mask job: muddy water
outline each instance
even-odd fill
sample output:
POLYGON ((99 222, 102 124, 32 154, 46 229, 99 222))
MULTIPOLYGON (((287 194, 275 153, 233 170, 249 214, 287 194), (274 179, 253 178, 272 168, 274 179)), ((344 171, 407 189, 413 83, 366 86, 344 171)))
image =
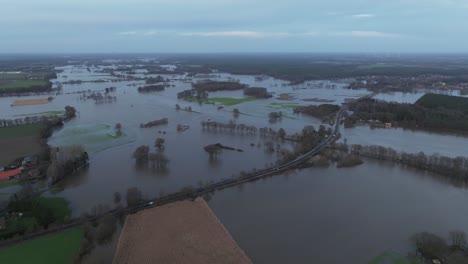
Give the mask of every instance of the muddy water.
POLYGON ((468 231, 468 210, 465 205, 468 198, 468 190, 456 187, 436 179, 429 174, 386 163, 367 161, 363 166, 345 169, 305 169, 294 174, 279 176, 215 193, 208 204, 241 246, 255 263, 328 263, 332 264, 351 263, 361 264, 369 262, 372 258, 386 251, 395 251, 404 255, 412 249, 408 239, 413 233, 421 231, 430 231, 445 237, 450 230, 457 229, 468 231))
MULTIPOLYGON (((8 105, 16 98, 0 98, 0 118, 11 118, 23 114, 61 110, 67 105, 74 105, 79 112, 78 117, 66 124, 64 128, 54 133, 48 144, 56 146, 83 143, 91 155, 90 167, 63 183, 64 190, 54 194, 69 199, 75 216, 99 204, 111 204, 114 191, 124 194, 129 187, 139 187, 148 198, 178 190, 182 187, 216 181, 253 168, 261 168, 276 161, 276 154, 266 154, 263 147, 251 146, 266 141, 256 136, 203 131, 199 122, 209 120, 226 122, 233 118, 232 110, 237 107, 242 114, 236 122, 263 127, 283 128, 289 133, 297 132, 305 125, 320 126, 320 120, 292 113, 292 105, 322 104, 302 100, 313 98, 332 100, 338 105, 348 98, 354 98, 370 93, 363 90, 348 90, 343 83, 311 82, 296 86, 285 86, 286 82, 269 78, 259 81, 252 76, 237 76, 217 73, 215 79, 224 80, 232 78, 253 86, 263 86, 276 95, 272 98, 245 103, 218 110, 215 105, 200 105, 177 100, 176 94, 192 86, 181 79, 186 76, 166 75, 174 86, 162 92, 140 94, 135 90, 143 81, 70 84, 64 85, 63 90, 50 104, 13 108, 8 105), (163 137, 166 141, 165 155, 171 160, 166 171, 137 168, 131 157, 133 150, 141 144, 152 145, 156 137, 163 137), (116 102, 96 105, 92 100, 81 100, 76 92, 86 90, 101 91, 110 86, 117 86, 116 102), (112 127, 118 122, 122 123, 125 138, 114 141, 105 138, 106 131, 91 131, 90 137, 79 137, 83 130, 95 127, 112 127), (202 147, 207 144, 219 143, 241 149, 245 152, 224 151, 217 160, 210 160, 202 147), (139 124, 164 117, 169 119, 169 125, 146 129, 139 128, 139 124), (283 111, 284 116, 281 122, 270 124, 267 117, 270 111, 283 111), (175 110, 175 104, 192 107, 198 114, 175 110), (282 93, 290 93, 294 98, 290 101, 280 101, 275 98, 282 93), (189 125, 190 129, 183 132, 176 132, 177 124, 189 125)), ((280 176, 216 193, 209 204, 255 263, 363 263, 386 250, 405 252, 410 248, 406 240, 412 233, 422 230, 438 232, 443 236, 449 229, 467 229, 468 217, 463 205, 467 197, 466 191, 435 179, 421 172, 387 164, 370 162, 352 169, 308 169, 289 176, 280 176)), ((467 155, 462 147, 467 138, 445 135, 397 130, 372 130, 362 127, 342 131, 350 144, 374 144, 388 146, 408 152, 424 151, 428 154, 435 152, 446 155, 467 155)), ((65 67, 63 73, 59 74, 59 80, 96 80, 107 78, 100 73, 88 73, 85 68, 65 67)), ((99 249, 93 259, 110 259, 113 245, 99 249)), ((243 97, 242 91, 210 93, 211 97, 243 97)), ((393 100, 396 95, 379 95, 381 99, 393 100)), ((293 147, 285 143, 280 147, 289 148, 293 147)), ((416 96, 409 99, 400 101, 412 101, 416 96)))
POLYGON ((399 128, 392 128, 388 129, 380 128, 373 129, 368 126, 360 126, 348 129, 345 128, 341 130, 342 137, 340 140, 341 143, 346 137, 348 144, 374 145, 378 145, 386 147, 390 147, 398 151, 403 151, 409 153, 416 153, 421 151, 428 155, 436 153, 442 155, 451 157, 462 156, 468 156, 467 144, 468 138, 464 136, 460 136, 449 134, 434 133, 421 131, 407 130, 399 128))

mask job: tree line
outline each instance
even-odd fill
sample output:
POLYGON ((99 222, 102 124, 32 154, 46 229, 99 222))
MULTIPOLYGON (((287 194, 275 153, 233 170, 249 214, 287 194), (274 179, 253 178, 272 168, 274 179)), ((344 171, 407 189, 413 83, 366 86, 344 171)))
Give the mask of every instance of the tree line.
POLYGON ((437 106, 431 104, 428 108, 429 103, 410 104, 406 103, 387 102, 369 98, 364 98, 349 104, 349 109, 354 113, 346 119, 345 126, 349 127, 359 122, 367 122, 371 121, 386 122, 391 122, 398 126, 405 128, 417 129, 462 131, 467 133, 468 129, 468 111, 464 111, 457 109, 446 108, 444 103, 437 106))
POLYGON ((431 171, 445 176, 448 178, 456 180, 460 180, 464 182, 468 182, 468 157, 463 157, 459 156, 453 158, 437 154, 427 155, 424 152, 414 153, 399 152, 393 149, 375 145, 367 146, 363 146, 358 144, 350 145, 343 143, 336 143, 331 147, 349 153, 365 157, 401 163, 402 164, 419 169, 431 171))

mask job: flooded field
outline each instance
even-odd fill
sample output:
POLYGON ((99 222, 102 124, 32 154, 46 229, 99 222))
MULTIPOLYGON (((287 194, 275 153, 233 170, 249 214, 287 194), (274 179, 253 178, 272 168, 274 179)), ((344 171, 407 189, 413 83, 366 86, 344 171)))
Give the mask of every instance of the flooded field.
POLYGON ((278 176, 218 192, 213 195, 209 205, 254 263, 312 263, 328 263, 332 264, 351 263, 367 263, 374 257, 386 251, 399 253, 404 255, 413 250, 408 238, 415 233, 428 230, 443 237, 452 229, 468 230, 468 211, 466 205, 468 190, 454 186, 439 180, 434 175, 396 165, 366 160, 364 164, 355 168, 341 169, 333 168, 323 169, 319 168, 307 169, 286 175, 278 176))
MULTIPOLYGON (((63 189, 45 195, 65 197, 70 203, 75 217, 98 205, 111 205, 115 191, 125 195, 127 188, 137 187, 149 198, 177 191, 184 187, 197 186, 227 178, 245 171, 267 167, 277 161, 278 154, 265 152, 265 143, 273 141, 275 148, 292 149, 294 144, 247 133, 205 130, 200 123, 208 120, 226 123, 231 120, 256 127, 283 128, 289 135, 298 132, 306 125, 321 126, 321 120, 293 113, 293 108, 302 105, 329 103, 340 104, 348 98, 357 98, 372 93, 366 90, 349 90, 345 82, 317 81, 291 86, 287 82, 269 77, 257 78, 253 76, 220 73, 190 77, 186 75, 161 75, 169 79, 172 86, 160 92, 139 93, 136 88, 144 84, 144 80, 123 80, 100 71, 104 67, 92 67, 89 72, 85 67, 66 66, 56 80, 64 83, 61 92, 45 95, 54 97, 50 103, 41 105, 10 107, 14 100, 41 98, 45 96, 0 97, 0 119, 14 119, 27 115, 61 113, 66 105, 73 105, 78 111, 77 117, 55 132, 49 140, 51 146, 82 144, 90 155, 90 166, 60 184, 63 189), (177 99, 177 93, 191 88, 191 82, 208 78, 214 80, 238 80, 243 84, 267 88, 273 97, 227 106, 189 102, 177 99), (139 145, 149 145, 152 152, 156 151, 154 144, 157 137, 165 138, 164 153, 170 161, 166 169, 136 166, 131 154, 139 145), (218 142, 244 152, 225 150, 216 159, 211 159, 202 147, 218 142), (91 99, 83 99, 83 94, 102 93, 111 86, 116 90, 108 93, 111 99, 98 103, 91 99), (166 117, 169 124, 148 128, 140 128, 141 124, 166 117), (267 113, 282 110, 283 116, 279 122, 270 123, 267 113), (117 137, 114 128, 117 123, 122 124, 122 135, 117 137), (176 110, 176 103, 182 108, 191 107, 193 111, 176 110), (177 125, 187 126, 187 131, 177 131, 177 125), (232 111, 237 108, 241 113, 236 119, 232 111), (72 84, 71 80, 80 80, 84 82, 72 84)), ((363 263, 387 250, 406 253, 409 249, 408 237, 417 231, 446 232, 452 229, 468 229, 468 214, 464 207, 468 192, 441 181, 429 174, 386 163, 367 161, 364 165, 349 169, 308 169, 217 192, 208 204, 255 263, 310 263, 310 259, 318 263, 363 263)), ((466 137, 396 129, 373 129, 363 126, 340 131, 349 144, 379 145, 413 153, 420 151, 450 156, 466 155, 466 137)), ((424 93, 403 94, 377 94, 376 99, 413 103, 424 93)), ((98 248, 92 258, 109 260, 115 247, 115 238, 113 244, 98 248)), ((210 92, 210 97, 223 98, 244 98, 243 91, 210 92)), ((138 71, 133 77, 155 77, 158 75, 144 75, 145 71, 138 71)), ((12 192, 20 187, 2 188, 2 193, 12 192)), ((164 65, 169 69, 176 69, 171 65, 164 65)))

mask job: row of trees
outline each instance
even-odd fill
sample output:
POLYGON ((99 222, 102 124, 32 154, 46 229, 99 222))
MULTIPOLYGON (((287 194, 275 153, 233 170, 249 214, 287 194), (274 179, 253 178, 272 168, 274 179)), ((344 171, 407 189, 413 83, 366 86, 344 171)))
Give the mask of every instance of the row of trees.
MULTIPOLYGON (((140 145, 134 152, 132 156, 136 161, 137 165, 141 166, 146 164, 151 163, 153 167, 164 169, 166 168, 168 163, 169 163, 169 160, 161 151, 150 153, 150 149, 149 146, 144 145, 140 145)), ((157 145, 161 143, 156 142, 156 146, 157 145)), ((158 148, 161 150, 161 147, 158 148)))
POLYGON ((375 145, 369 146, 363 146, 358 144, 349 146, 343 143, 333 145, 336 148, 354 154, 366 157, 396 162, 420 169, 432 171, 446 176, 453 179, 468 181, 468 157, 455 157, 455 158, 444 156, 438 154, 426 155, 424 152, 414 153, 399 152, 393 149, 375 145))
POLYGON ((103 95, 102 93, 98 92, 92 92, 91 94, 86 96, 84 93, 81 98, 83 100, 90 99, 94 100, 96 104, 109 103, 111 103, 117 101, 117 97, 106 93, 106 94, 103 95))
MULTIPOLYGON (((60 118, 61 121, 61 118, 55 115, 49 115, 51 116, 44 115, 42 116, 27 116, 23 118, 7 119, 0 119, 0 128, 3 127, 9 127, 23 125, 40 123, 53 122, 60 118)), ((76 117, 76 110, 74 107, 70 106, 66 106, 65 108, 65 112, 64 119, 69 120, 75 117, 76 117)))
POLYGON ((43 93, 52 91, 52 83, 48 82, 42 85, 37 85, 26 87, 19 87, 13 88, 13 87, 6 89, 0 89, 0 96, 12 96, 24 94, 43 93))
POLYGON ((47 175, 49 178, 52 184, 57 182, 72 174, 75 171, 88 163, 88 154, 82 145, 70 145, 72 146, 67 146, 55 148, 51 148, 50 159, 50 164, 47 171, 47 175))
POLYGON ((252 96, 258 98, 271 98, 272 96, 272 94, 268 92, 266 88, 262 87, 247 87, 249 88, 244 88, 244 95, 248 96, 252 96))

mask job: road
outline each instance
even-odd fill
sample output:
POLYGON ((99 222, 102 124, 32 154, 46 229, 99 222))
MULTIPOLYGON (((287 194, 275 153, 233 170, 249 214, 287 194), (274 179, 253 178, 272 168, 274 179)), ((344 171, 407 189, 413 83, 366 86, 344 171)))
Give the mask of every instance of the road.
MULTIPOLYGON (((109 212, 117 216, 135 213, 141 210, 150 208, 182 200, 192 199, 212 192, 218 190, 248 182, 257 180, 261 178, 277 174, 293 168, 307 160, 318 153, 329 144, 339 138, 339 134, 340 122, 346 110, 346 105, 343 105, 336 117, 334 129, 332 134, 322 141, 315 147, 311 150, 293 160, 277 166, 240 177, 225 180, 202 187, 185 191, 181 191, 161 197, 157 199, 142 202, 134 206, 118 210, 114 209, 109 212)), ((81 219, 73 219, 64 225, 49 228, 48 230, 34 233, 8 240, 0 241, 0 247, 10 246, 24 241, 48 235, 79 226, 83 223, 81 219)), ((93 222, 98 220, 99 216, 91 216, 87 219, 93 222)))

